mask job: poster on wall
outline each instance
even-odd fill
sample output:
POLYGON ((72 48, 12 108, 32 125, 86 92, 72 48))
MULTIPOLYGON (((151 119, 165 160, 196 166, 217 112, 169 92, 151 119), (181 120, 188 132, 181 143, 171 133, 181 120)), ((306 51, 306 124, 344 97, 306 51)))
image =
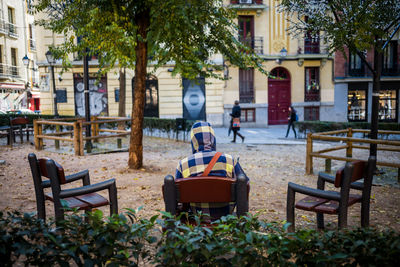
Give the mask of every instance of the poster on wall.
MULTIPOLYGON (((103 76, 99 79, 94 75, 89 75, 89 94, 90 116, 108 116, 108 106, 107 83, 107 75, 103 76)), ((74 73, 74 86, 75 108, 75 112, 76 116, 85 117, 85 99, 84 88, 83 73, 74 73)))
POLYGON ((206 100, 205 95, 205 82, 204 78, 200 78, 195 81, 186 79, 182 79, 183 85, 183 118, 190 120, 206 120, 205 105, 206 100))
POLYGON ((39 91, 46 92, 50 91, 49 78, 49 74, 43 74, 41 75, 40 76, 39 88, 41 90, 39 91))

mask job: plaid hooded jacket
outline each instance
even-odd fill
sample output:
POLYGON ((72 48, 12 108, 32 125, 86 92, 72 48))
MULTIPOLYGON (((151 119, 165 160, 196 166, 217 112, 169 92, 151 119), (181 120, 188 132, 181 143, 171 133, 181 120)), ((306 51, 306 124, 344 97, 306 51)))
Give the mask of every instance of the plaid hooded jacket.
MULTIPOLYGON (((192 177, 201 176, 207 167, 216 152, 216 137, 215 139, 214 131, 208 122, 197 122, 192 126, 191 133, 191 142, 193 154, 179 161, 177 168, 176 167, 175 179, 182 179, 192 177)), ((239 173, 244 173, 240 165, 231 155, 223 153, 219 158, 210 172, 208 176, 213 176, 226 177, 234 179, 238 176, 239 173)), ((234 203, 190 203, 191 211, 195 213, 200 211, 204 214, 209 214, 212 220, 217 219, 232 212, 234 208, 234 203)))

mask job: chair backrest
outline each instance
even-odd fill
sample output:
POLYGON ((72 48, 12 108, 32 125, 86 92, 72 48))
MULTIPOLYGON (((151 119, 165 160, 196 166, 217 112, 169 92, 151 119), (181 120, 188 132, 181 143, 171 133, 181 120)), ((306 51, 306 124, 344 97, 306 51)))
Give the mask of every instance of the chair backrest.
POLYGON ((30 123, 28 122, 30 121, 26 118, 22 117, 17 117, 15 118, 10 118, 10 123, 12 126, 15 125, 22 125, 30 123))
POLYGON ((235 201, 235 180, 230 178, 216 177, 194 177, 192 178, 188 178, 176 180, 175 183, 178 190, 177 200, 181 203, 195 202, 200 203, 205 203, 228 202, 235 201))
MULTIPOLYGON (((362 179, 366 177, 367 166, 367 162, 363 161, 355 161, 351 163, 353 167, 353 170, 352 175, 349 182, 353 182, 362 179)), ((342 186, 343 180, 344 179, 345 167, 341 167, 336 173, 335 181, 334 185, 338 188, 342 186)))
MULTIPOLYGON (((51 178, 48 172, 46 164, 48 160, 51 160, 48 158, 40 158, 38 161, 38 165, 40 169, 40 174, 45 177, 47 178, 51 178)), ((57 171, 59 182, 61 184, 65 184, 66 182, 65 175, 63 167, 56 162, 54 161, 57 171)))

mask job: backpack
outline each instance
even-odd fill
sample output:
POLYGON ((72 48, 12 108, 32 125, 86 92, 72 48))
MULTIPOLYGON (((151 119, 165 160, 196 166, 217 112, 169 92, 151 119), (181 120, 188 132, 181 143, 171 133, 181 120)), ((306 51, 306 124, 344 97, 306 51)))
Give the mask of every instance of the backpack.
POLYGON ((297 112, 295 115, 295 121, 298 121, 299 118, 298 117, 297 112))

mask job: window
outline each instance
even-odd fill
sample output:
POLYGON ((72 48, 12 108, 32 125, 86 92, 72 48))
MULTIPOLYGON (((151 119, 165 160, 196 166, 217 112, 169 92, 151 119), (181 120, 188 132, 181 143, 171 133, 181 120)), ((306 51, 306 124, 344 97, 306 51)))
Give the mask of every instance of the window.
POLYGON ((398 57, 397 53, 398 45, 397 41, 391 41, 386 48, 383 53, 382 71, 382 75, 394 75, 397 73, 398 57))
POLYGON ((4 73, 3 58, 3 48, 0 44, 0 74, 3 74, 4 73))
POLYGON ((397 102, 396 104, 397 96, 397 90, 382 90, 380 91, 379 102, 379 120, 386 121, 396 121, 397 108, 397 102))
POLYGON ((254 71, 253 67, 248 69, 239 69, 239 101, 242 103, 253 103, 254 101, 254 71))
MULTIPOLYGON (((304 37, 304 53, 307 54, 319 54, 320 52, 320 35, 317 31, 317 33, 313 33, 311 30, 307 30, 304 37)), ((308 22, 308 17, 305 17, 305 21, 308 22)))
POLYGON ((355 84, 354 86, 351 86, 355 89, 349 89, 348 92, 348 120, 351 121, 366 121, 367 119, 367 91, 368 90, 361 88, 365 86, 355 84))
POLYGON ((304 120, 307 121, 315 121, 319 120, 319 107, 317 106, 315 107, 304 107, 304 120))
POLYGON ((319 67, 306 67, 305 70, 305 101, 320 101, 320 94, 319 73, 319 67))
POLYGON ((354 76, 363 76, 364 74, 364 65, 360 57, 355 53, 351 53, 349 59, 349 75, 354 76))
POLYGON ((14 35, 12 34, 16 34, 16 28, 14 24, 15 24, 14 9, 10 7, 8 7, 8 14, 9 30, 9 34, 14 35))
POLYGON ((119 94, 120 92, 119 88, 115 88, 114 92, 115 102, 119 102, 119 94))
POLYGON ((17 76, 18 75, 17 66, 17 52, 16 48, 11 48, 11 73, 13 76, 17 76))
POLYGON ((56 92, 57 103, 67 103, 67 90, 65 89, 57 89, 56 92))
POLYGON ((254 108, 251 108, 247 109, 241 109, 241 116, 240 120, 243 122, 255 122, 255 110, 254 108))

